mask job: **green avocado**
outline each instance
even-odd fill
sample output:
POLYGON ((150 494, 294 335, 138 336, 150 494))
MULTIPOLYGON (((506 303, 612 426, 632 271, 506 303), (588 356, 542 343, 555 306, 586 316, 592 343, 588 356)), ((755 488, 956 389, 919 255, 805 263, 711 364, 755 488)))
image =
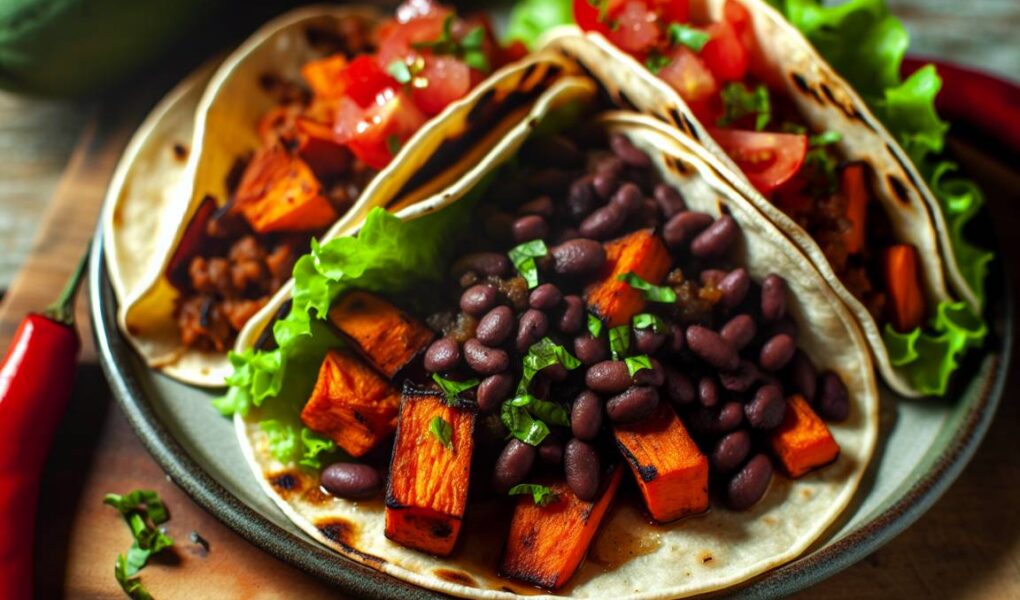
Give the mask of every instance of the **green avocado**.
POLYGON ((11 91, 56 96, 76 96, 101 90, 140 68, 185 39, 186 33, 211 15, 220 6, 221 0, 0 0, 0 87, 11 91))

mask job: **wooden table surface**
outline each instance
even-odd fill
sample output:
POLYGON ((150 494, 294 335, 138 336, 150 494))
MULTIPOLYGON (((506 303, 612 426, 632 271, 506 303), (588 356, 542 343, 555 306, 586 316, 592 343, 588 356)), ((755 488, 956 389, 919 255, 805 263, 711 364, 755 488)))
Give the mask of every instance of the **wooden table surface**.
MULTIPOLYGON (((144 583, 157 598, 337 598, 337 592, 255 548, 202 510, 171 483, 141 445, 116 406, 96 362, 82 299, 79 312, 84 348, 75 394, 47 466, 37 527, 36 580, 41 598, 123 598, 112 574, 114 557, 130 545, 130 534, 116 513, 101 504, 102 495, 141 487, 155 489, 167 500, 172 516, 168 529, 178 542, 173 553, 143 571, 144 583), (209 541, 209 552, 188 540, 193 530, 209 541)), ((55 294, 87 245, 110 174, 131 132, 169 82, 163 80, 112 102, 73 103, 28 101, 0 95, 0 284, 9 288, 0 312, 0 345, 5 347, 22 314, 46 304, 55 294)), ((801 598, 1020 598, 1020 410, 1015 399, 1020 395, 1020 382, 1014 377, 1007 387, 1001 409, 973 461, 943 498, 911 528, 859 564, 797 596, 801 598)), ((1020 180, 995 197, 996 226, 1012 264, 1020 264, 1020 210, 1020 180)), ((938 24, 946 21, 952 5, 936 3, 922 13, 913 7, 909 16, 923 36, 945 37, 938 24)), ((987 38, 1013 31, 1020 20, 1020 7, 985 1, 987 11, 1002 10, 987 38)), ((1007 45, 1006 51, 987 54, 1000 71, 1020 63, 1019 47, 1007 45)), ((1020 273, 1010 275, 1015 289, 1020 273)))

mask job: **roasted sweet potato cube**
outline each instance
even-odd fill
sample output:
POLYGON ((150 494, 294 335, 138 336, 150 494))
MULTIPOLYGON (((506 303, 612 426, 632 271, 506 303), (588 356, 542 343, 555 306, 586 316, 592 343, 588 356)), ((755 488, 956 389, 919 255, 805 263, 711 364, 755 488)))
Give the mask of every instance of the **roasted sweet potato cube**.
POLYGON ((650 283, 659 285, 671 267, 671 257, 665 245, 650 228, 636 231, 624 237, 605 243, 606 261, 600 280, 590 285, 585 291, 585 300, 590 310, 604 321, 607 327, 615 327, 629 323, 630 319, 644 308, 645 300, 642 292, 631 287, 628 283, 617 280, 618 276, 632 272, 650 283))
POLYGON ((466 507, 474 442, 473 433, 476 416, 472 409, 449 406, 440 393, 405 389, 401 403, 396 439, 392 453, 386 497, 385 534, 389 539, 404 546, 439 556, 449 555, 457 540, 466 507), (447 444, 430 431, 430 426, 437 417, 450 426, 451 434, 447 444))
POLYGON ((839 455, 840 448, 823 421, 811 408, 807 401, 801 395, 793 395, 787 398, 787 409, 783 423, 770 434, 769 441, 774 454, 790 477, 796 478, 814 469, 833 462, 839 455))
POLYGON ((301 414, 302 422, 311 430, 328 437, 353 457, 362 456, 392 435, 395 429, 400 397, 396 389, 377 372, 354 355, 344 350, 330 350, 322 364, 315 387, 301 414))
POLYGON ((430 343, 434 335, 429 328, 379 296, 361 291, 353 291, 343 296, 330 310, 329 318, 335 327, 350 340, 358 351, 388 378, 392 378, 409 362, 430 343))
POLYGON ((651 416, 636 423, 614 426, 614 433, 618 447, 628 463, 645 500, 646 506, 653 519, 660 522, 667 522, 688 515, 704 512, 709 507, 708 486, 709 467, 707 458, 703 455, 672 408, 663 401, 651 416))
POLYGON ((516 505, 499 571, 500 575, 548 589, 558 589, 570 579, 585 556, 622 479, 623 469, 617 465, 604 478, 600 492, 594 501, 584 501, 577 498, 563 480, 542 482, 556 493, 557 499, 544 506, 536 505, 530 495, 522 495, 516 505))
POLYGON ((338 97, 343 95, 347 88, 346 80, 341 76, 348 65, 348 61, 343 54, 338 53, 316 60, 308 61, 301 68, 301 76, 307 82, 313 93, 318 96, 331 97, 338 97))
POLYGON ((259 149, 246 167, 237 190, 233 209, 241 213, 255 231, 260 233, 279 232, 302 232, 323 229, 333 223, 339 217, 331 204, 321 193, 321 184, 305 162, 277 146, 270 146, 259 149))

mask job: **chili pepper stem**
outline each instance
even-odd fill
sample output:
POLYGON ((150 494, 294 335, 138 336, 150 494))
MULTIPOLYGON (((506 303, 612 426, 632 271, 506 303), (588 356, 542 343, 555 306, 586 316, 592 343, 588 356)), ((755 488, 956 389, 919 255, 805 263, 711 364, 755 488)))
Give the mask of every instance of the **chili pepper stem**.
POLYGON ((90 253, 86 252, 79 262, 75 271, 56 300, 42 311, 42 315, 54 321, 70 326, 74 325, 74 309, 77 293, 88 263, 90 253))

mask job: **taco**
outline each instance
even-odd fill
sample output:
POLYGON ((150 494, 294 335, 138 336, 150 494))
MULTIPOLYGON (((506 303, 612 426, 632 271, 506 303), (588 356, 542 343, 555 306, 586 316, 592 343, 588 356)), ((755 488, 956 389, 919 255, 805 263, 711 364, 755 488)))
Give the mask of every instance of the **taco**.
POLYGON ((216 405, 234 416, 239 440, 256 478, 285 514, 312 537, 347 557, 419 586, 460 597, 510 598, 521 592, 580 597, 670 598, 706 592, 741 582, 800 555, 834 523, 855 493, 877 438, 877 386, 866 342, 854 319, 801 252, 686 141, 642 114, 589 112, 596 91, 590 83, 563 89, 559 101, 540 106, 503 137, 507 145, 481 158, 457 186, 448 207, 409 220, 375 209, 355 236, 331 240, 297 262, 293 298, 269 334, 245 329, 229 391, 216 405), (682 214, 681 227, 664 224, 682 214))
POLYGON ((117 220, 118 252, 109 256, 117 264, 111 273, 143 272, 142 284, 130 286, 132 293, 121 297, 119 319, 125 334, 150 365, 183 382, 219 387, 229 370, 226 355, 241 328, 288 281, 294 263, 314 238, 329 239, 359 222, 373 205, 408 205, 436 193, 461 175, 472 154, 497 145, 504 130, 570 66, 554 53, 534 54, 510 65, 514 53, 497 45, 485 18, 459 17, 452 10, 432 3, 409 4, 397 10, 395 18, 383 19, 374 9, 353 7, 305 8, 291 12, 266 25, 223 62, 205 89, 194 118, 194 131, 180 189, 173 190, 174 201, 159 206, 138 193, 131 207, 121 203, 110 211, 122 215, 149 211, 148 218, 117 220))
MULTIPOLYGON (((739 190, 803 250, 861 323, 884 380, 900 395, 944 394, 947 381, 965 347, 980 344, 986 329, 980 317, 981 277, 964 278, 951 242, 953 237, 941 207, 908 156, 850 85, 830 68, 809 42, 771 7, 758 0, 698 0, 579 2, 572 3, 577 26, 562 27, 546 37, 546 45, 577 59, 620 105, 652 114, 704 145, 713 163, 729 169, 739 190), (965 335, 947 343, 946 328, 965 335)), ((983 274, 984 256, 974 270, 983 274)))

